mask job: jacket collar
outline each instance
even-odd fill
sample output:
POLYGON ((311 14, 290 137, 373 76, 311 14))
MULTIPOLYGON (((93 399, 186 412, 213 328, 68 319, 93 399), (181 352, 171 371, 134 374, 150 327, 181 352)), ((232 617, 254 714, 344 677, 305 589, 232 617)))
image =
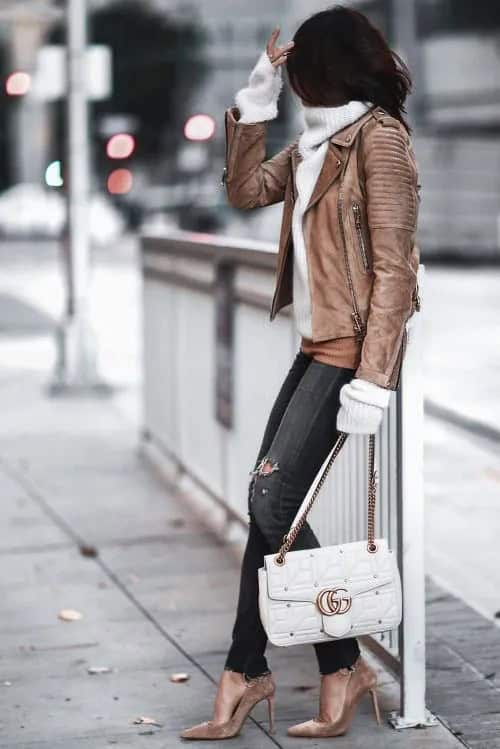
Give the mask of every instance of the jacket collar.
MULTIPOLYGON (((340 150, 335 146, 340 146, 348 148, 352 145, 358 132, 365 122, 372 117, 376 107, 372 107, 371 109, 354 122, 339 131, 329 139, 329 146, 319 175, 316 182, 308 204, 304 212, 310 209, 320 198, 340 173, 346 154, 340 150)), ((291 154, 294 187, 295 195, 297 191, 295 177, 296 169, 302 158, 296 142, 291 154)))
MULTIPOLYGON (((357 133, 367 120, 376 115, 379 108, 374 106, 354 122, 343 128, 329 138, 330 144, 339 145, 343 147, 349 147, 354 143, 357 133)), ((298 148, 298 138, 295 142, 295 146, 292 151, 292 155, 294 163, 294 167, 303 159, 298 148)), ((341 155, 337 152, 339 157, 341 155)))
POLYGON ((374 115, 374 111, 378 107, 372 107, 363 115, 354 122, 340 130, 331 137, 329 142, 345 147, 350 147, 354 141, 357 134, 360 129, 365 123, 369 119, 374 115))

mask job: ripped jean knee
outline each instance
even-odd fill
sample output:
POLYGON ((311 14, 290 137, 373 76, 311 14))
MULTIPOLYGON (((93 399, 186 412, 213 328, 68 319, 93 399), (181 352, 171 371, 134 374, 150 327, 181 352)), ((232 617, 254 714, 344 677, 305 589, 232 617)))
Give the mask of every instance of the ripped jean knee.
POLYGON ((255 469, 250 473, 253 475, 267 476, 274 472, 279 470, 279 462, 273 459, 268 456, 264 456, 258 463, 255 469))
MULTIPOLYGON (((250 473, 251 478, 249 486, 248 503, 248 509, 250 513, 253 498, 255 493, 255 484, 257 476, 269 476, 273 473, 279 471, 279 464, 277 460, 273 460, 269 456, 265 456, 258 461, 254 469, 250 473)), ((263 494, 267 494, 267 489, 263 486, 263 494)))
POLYGON ((273 546, 280 543, 283 533, 283 524, 280 511, 281 479, 279 462, 268 455, 260 460, 255 468, 251 473, 251 478, 249 490, 249 515, 257 524, 262 532, 273 546))

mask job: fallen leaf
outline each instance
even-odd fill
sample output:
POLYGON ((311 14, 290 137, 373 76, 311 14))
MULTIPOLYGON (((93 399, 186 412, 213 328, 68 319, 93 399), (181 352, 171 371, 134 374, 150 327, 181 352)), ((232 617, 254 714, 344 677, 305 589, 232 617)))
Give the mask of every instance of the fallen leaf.
POLYGON ((188 681, 190 677, 189 674, 185 673, 172 673, 170 676, 170 681, 174 683, 182 683, 188 681))
POLYGON ((85 557, 94 558, 98 556, 98 552, 97 548, 91 545, 86 544, 82 544, 79 548, 81 555, 85 557))
POLYGON ((103 674, 112 672, 112 669, 108 667, 104 666, 94 666, 88 668, 87 671, 88 674, 93 675, 103 674))
POLYGON ((159 727, 163 724, 158 723, 155 719, 149 717, 143 716, 141 716, 133 720, 133 724, 140 725, 151 725, 159 727))
POLYGON ((76 621, 82 619, 83 615, 79 611, 71 609, 61 609, 58 614, 58 618, 63 621, 76 621))

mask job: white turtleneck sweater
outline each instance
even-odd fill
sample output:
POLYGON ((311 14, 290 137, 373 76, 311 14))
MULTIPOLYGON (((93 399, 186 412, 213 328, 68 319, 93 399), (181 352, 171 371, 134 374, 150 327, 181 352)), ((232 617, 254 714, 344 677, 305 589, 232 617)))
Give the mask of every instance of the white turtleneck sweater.
POLYGON ((313 107, 301 105, 302 116, 305 126, 299 139, 298 146, 302 159, 296 170, 297 199, 295 203, 292 219, 292 232, 294 249, 293 288, 293 306, 295 322, 298 332, 305 338, 312 339, 311 301, 306 252, 302 229, 303 215, 311 196, 322 166, 329 144, 329 138, 339 130, 355 121, 368 110, 369 106, 359 101, 351 101, 345 105, 334 107, 313 107))
MULTIPOLYGON (((371 103, 352 100, 344 105, 333 107, 311 107, 300 104, 304 128, 297 144, 303 160, 298 165, 296 173, 297 198, 294 207, 292 219, 293 257, 293 311, 296 327, 300 335, 312 340, 311 299, 306 250, 302 228, 304 211, 309 201, 321 169, 329 144, 329 138, 338 131, 355 121, 371 107, 371 103)), ((273 67, 265 49, 261 54, 249 77, 248 86, 241 89, 235 94, 235 102, 240 112, 239 121, 243 123, 259 122, 273 119, 278 115, 277 103, 282 87, 281 66, 273 67)), ((338 428, 347 432, 369 433, 372 428, 375 432, 381 417, 381 410, 389 404, 390 391, 360 379, 355 379, 345 387, 346 391, 341 398, 342 405, 337 421, 338 428)))

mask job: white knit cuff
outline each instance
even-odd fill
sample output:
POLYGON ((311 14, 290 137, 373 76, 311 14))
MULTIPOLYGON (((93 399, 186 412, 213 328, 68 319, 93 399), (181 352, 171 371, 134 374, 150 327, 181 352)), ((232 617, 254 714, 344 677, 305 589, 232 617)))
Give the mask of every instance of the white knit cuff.
POLYGON ((235 94, 235 103, 240 111, 239 122, 248 123, 259 122, 276 118, 278 113, 277 103, 283 84, 281 65, 273 66, 265 49, 260 55, 248 79, 248 86, 241 89, 235 94))
POLYGON ((372 434, 376 433, 382 421, 384 409, 388 407, 391 391, 367 381, 355 378, 340 389, 340 400, 341 406, 338 412, 336 425, 338 430, 350 434, 372 434))
POLYGON ((387 408, 389 404, 391 394, 391 390, 384 388, 369 381, 359 378, 353 378, 348 384, 348 388, 350 398, 369 405, 377 406, 381 408, 387 408))
POLYGON ((338 430, 350 434, 375 434, 380 426, 383 415, 383 410, 376 406, 371 406, 354 401, 347 404, 342 405, 338 412, 336 425, 338 430))

